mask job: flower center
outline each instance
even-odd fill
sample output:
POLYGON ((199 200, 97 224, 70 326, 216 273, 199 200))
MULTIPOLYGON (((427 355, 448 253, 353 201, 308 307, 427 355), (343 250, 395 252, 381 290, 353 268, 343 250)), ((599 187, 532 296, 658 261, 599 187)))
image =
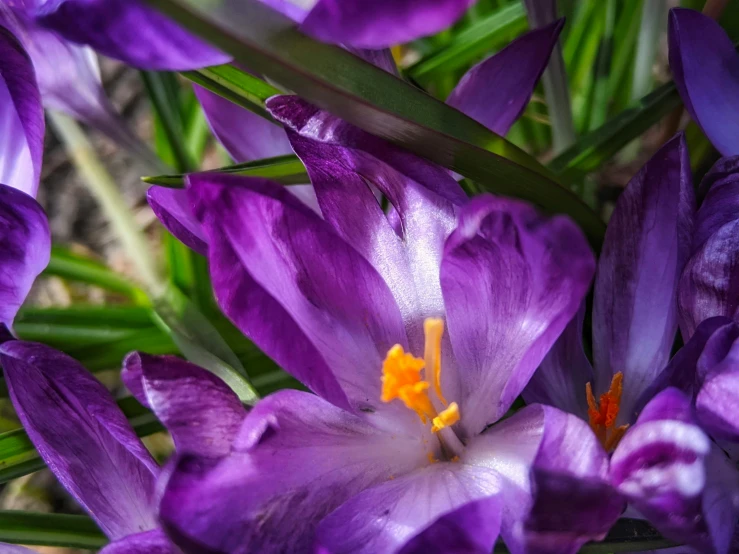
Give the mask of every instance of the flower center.
POLYGON ((609 390, 600 396, 597 402, 592 391, 591 383, 586 383, 586 391, 588 406, 589 423, 604 448, 608 452, 612 451, 624 435, 629 425, 623 425, 616 427, 616 421, 619 413, 621 397, 623 389, 623 375, 620 371, 613 376, 609 390))
POLYGON ((432 421, 432 432, 436 433, 455 424, 460 418, 459 406, 454 402, 448 403, 441 391, 441 344, 444 327, 443 319, 435 318, 427 318, 424 323, 425 342, 424 360, 404 351, 403 346, 395 345, 390 349, 383 363, 381 400, 387 403, 399 398, 410 409, 414 410, 424 424, 432 421), (437 398, 444 408, 441 412, 437 412, 430 395, 432 385, 437 398))

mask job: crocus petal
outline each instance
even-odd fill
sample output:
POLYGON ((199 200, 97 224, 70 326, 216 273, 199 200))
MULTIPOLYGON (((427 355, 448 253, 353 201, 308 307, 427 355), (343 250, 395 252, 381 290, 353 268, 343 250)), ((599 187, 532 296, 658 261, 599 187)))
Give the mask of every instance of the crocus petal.
POLYGON ((395 76, 399 76, 397 65, 389 48, 377 49, 346 48, 351 52, 372 64, 395 76))
POLYGON ((42 104, 31 60, 15 37, 6 29, 0 27, 0 126, 2 130, 0 142, 0 183, 13 187, 35 197, 38 188, 41 169, 45 125, 42 104))
POLYGON ((11 341, 0 346, 0 358, 14 407, 27 433, 41 456, 63 485, 90 514, 109 538, 115 540, 130 534, 156 528, 152 494, 158 467, 106 389, 72 358, 47 346, 30 342, 11 341))
POLYGON ((173 545, 161 530, 158 529, 128 536, 111 543, 101 550, 99 554, 179 554, 179 550, 173 545))
POLYGON ((712 316, 736 317, 739 306, 739 277, 737 271, 739 264, 739 240, 737 236, 739 221, 737 214, 739 207, 739 170, 737 160, 729 157, 719 161, 706 176, 700 186, 704 197, 697 216, 692 255, 685 268, 680 281, 678 296, 681 332, 686 340, 691 336, 700 322, 712 316))
POLYGON ((37 554, 36 551, 20 546, 12 544, 0 543, 0 554, 37 554))
POLYGON ((316 192, 321 211, 325 218, 342 237, 372 263, 388 285, 398 304, 411 336, 411 349, 422 348, 422 322, 424 318, 443 315, 443 303, 439 281, 439 268, 444 241, 451 232, 456 222, 454 206, 429 190, 404 176, 386 164, 364 152, 302 137, 291 131, 289 135, 294 149, 306 167, 316 192), (384 213, 370 185, 374 185, 390 202, 399 221, 399 230, 395 229, 384 213))
POLYGON ((50 258, 51 240, 47 218, 39 204, 30 195, 5 185, 0 185, 0 264, 3 268, 0 280, 0 322, 11 329, 14 318, 30 290, 35 279, 47 266, 50 258))
POLYGON ((677 88, 688 111, 717 149, 724 155, 739 154, 739 104, 736 100, 739 96, 739 57, 732 42, 719 24, 713 19, 694 10, 674 8, 670 11, 669 24, 669 60, 677 88))
POLYGON ((725 356, 730 346, 739 336, 739 326, 730 319, 722 317, 713 317, 702 322, 686 344, 675 355, 660 374, 656 377, 634 406, 635 413, 640 413, 646 404, 660 392, 671 387, 680 390, 691 398, 698 391, 705 377, 725 356))
POLYGON ((502 477, 501 498, 504 507, 501 534, 511 552, 577 552, 586 541, 602 539, 623 510, 624 502, 610 485, 608 478, 608 457, 586 423, 577 417, 547 406, 533 405, 525 408, 471 440, 461 457, 461 463, 484 469, 502 477))
POLYGON ((544 70, 564 24, 562 19, 551 24, 530 32, 515 40, 497 54, 481 62, 468 71, 460 81, 447 100, 447 104, 451 105, 484 125, 499 135, 505 135, 524 110, 544 70))
POLYGON ((635 403, 668 361, 677 328, 677 310, 676 297, 678 280, 689 255, 695 207, 695 202, 685 137, 681 134, 666 143, 642 168, 632 179, 619 199, 608 226, 596 276, 593 315, 593 343, 597 393, 608 391, 613 374, 623 372, 623 393, 618 424, 633 421, 635 403))
POLYGON ((396 403, 380 405, 381 367, 388 350, 396 344, 407 345, 401 314, 386 284, 370 264, 336 234, 329 225, 277 184, 265 180, 213 174, 198 174, 189 177, 188 193, 195 206, 195 212, 208 236, 210 265, 214 289, 220 305, 238 327, 279 364, 329 400, 347 408, 347 397, 353 409, 410 412, 396 403))
POLYGON ((227 100, 195 84, 194 89, 196 95, 202 106, 209 125, 214 134, 234 160, 239 163, 258 159, 274 157, 292 153, 291 147, 283 129, 279 126, 254 113, 227 100))
POLYGON ((145 2, 138 0, 57 0, 52 2, 45 2, 30 13, 41 26, 55 31, 68 40, 90 46, 101 53, 142 69, 180 71, 227 63, 230 57, 206 44, 154 9, 147 7, 145 2))
POLYGON ((475 435, 502 416, 521 392, 548 351, 577 311, 590 285, 594 271, 594 258, 584 236, 572 221, 564 217, 544 218, 531 205, 486 195, 476 197, 461 209, 458 227, 446 242, 441 268, 441 281, 451 342, 459 365, 460 396, 456 397, 462 416, 461 424, 467 436, 475 435))
POLYGON ((690 337, 699 323, 708 317, 721 316, 737 318, 739 307, 739 232, 739 219, 723 226, 709 238, 689 260, 680 279, 679 298, 682 332, 685 337, 690 337))
POLYGON ((583 302, 576 316, 567 326, 548 353, 522 393, 527 404, 539 403, 556 407, 587 420, 587 407, 586 386, 593 378, 593 369, 583 349, 583 324, 585 313, 585 303, 583 302))
POLYGON ((224 553, 306 552, 313 542, 315 527, 320 520, 348 498, 367 487, 428 463, 421 437, 397 435, 372 427, 363 419, 340 409, 311 394, 285 390, 270 396, 258 403, 246 418, 231 455, 216 463, 193 459, 181 459, 167 484, 160 509, 167 532, 187 551, 215 551, 224 553))
POLYGON ((421 158, 404 149, 372 135, 326 112, 295 96, 276 96, 267 100, 266 106, 275 119, 302 136, 322 142, 326 142, 364 151, 388 164, 397 171, 454 204, 459 206, 468 200, 466 194, 446 169, 421 158))
POLYGON ((472 552, 491 552, 500 529, 501 503, 495 496, 500 489, 500 479, 494 474, 483 469, 456 463, 437 463, 368 489, 353 497, 322 521, 317 531, 317 541, 333 554, 389 554, 397 552, 426 552, 433 554, 454 551, 445 549, 445 542, 432 543, 427 551, 420 549, 438 535, 448 531, 447 524, 456 524, 458 533, 456 546, 467 543, 482 542, 481 549, 472 552), (466 520, 462 518, 468 514, 477 516, 466 520))
POLYGON ((201 226, 194 214, 187 194, 185 190, 158 186, 153 186, 148 189, 147 196, 147 201, 157 217, 167 230, 187 246, 202 255, 207 255, 207 239, 201 226))
POLYGON ((461 17, 474 0, 377 0, 371 3, 360 0, 319 0, 302 23, 301 30, 310 35, 323 41, 363 48, 377 49, 411 41, 440 31, 448 27, 461 17))
POLYGON ((657 395, 644 409, 636 423, 626 434, 613 454, 611 461, 612 481, 637 509, 663 534, 669 539, 692 546, 702 552, 726 552, 734 530, 739 502, 739 477, 721 452, 695 422, 688 397, 678 390, 670 388, 657 395))
POLYGON ((194 454, 205 457, 219 457, 227 454, 247 412, 235 393, 220 379, 208 371, 174 356, 153 356, 136 352, 128 355, 124 360, 122 377, 129 389, 138 389, 144 393, 148 404, 173 437, 177 452, 183 454, 194 454))

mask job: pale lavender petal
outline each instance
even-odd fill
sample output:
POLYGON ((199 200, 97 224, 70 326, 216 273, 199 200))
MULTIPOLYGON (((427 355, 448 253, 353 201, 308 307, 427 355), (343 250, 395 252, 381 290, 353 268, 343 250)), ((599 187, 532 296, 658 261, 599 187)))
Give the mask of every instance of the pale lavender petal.
POLYGON ((394 344, 408 345, 401 314, 385 282, 364 258, 337 235, 329 225, 279 185, 265 180, 214 174, 197 174, 189 177, 188 195, 195 206, 195 212, 208 237, 210 266, 216 296, 223 310, 247 336, 283 367, 329 400, 347 408, 347 398, 353 410, 399 412, 398 417, 410 421, 409 411, 395 403, 381 405, 380 398, 382 360, 394 344))
POLYGON ((203 42, 140 0, 57 0, 44 3, 30 13, 41 26, 55 31, 68 40, 90 46, 101 53, 142 69, 180 71, 227 63, 231 58, 203 42))
POLYGON ((739 61, 739 57, 730 38, 715 20, 694 10, 674 8, 669 13, 669 60, 677 88, 688 111, 717 149, 724 155, 739 154, 739 61))
POLYGON ((576 552, 587 540, 601 540, 622 512, 624 503, 609 483, 608 457, 587 424, 579 418, 550 407, 535 405, 525 408, 471 440, 461 457, 461 463, 484 469, 502 477, 501 498, 504 508, 501 534, 511 552, 576 552))
POLYGON ((668 361, 678 325, 676 295, 679 278, 690 252, 695 208, 695 201, 685 136, 680 134, 664 145, 632 179, 620 197, 609 223, 597 271, 593 312, 593 344, 597 394, 608 390, 613 374, 623 372, 623 392, 618 424, 633 422, 635 403, 668 361))
POLYGON ((0 27, 0 138, 0 183, 13 187, 35 197, 38 189, 43 151, 43 144, 45 125, 41 99, 31 60, 18 41, 8 30, 0 27))
POLYGON ((279 156, 293 153, 284 130, 279 126, 258 115, 219 96, 195 84, 194 89, 196 95, 202 106, 209 125, 213 133, 233 159, 238 163, 279 156))
POLYGON ((157 186, 153 186, 148 189, 147 200, 154 213, 168 231, 187 246, 202 255, 207 255, 207 239, 201 225, 195 217, 186 190, 157 186))
POLYGON ((179 554, 179 550, 173 545, 161 530, 157 529, 151 531, 130 535, 109 544, 100 551, 100 554, 179 554))
POLYGON ((35 279, 47 266, 50 258, 51 240, 47 218, 39 204, 30 195, 5 185, 0 185, 0 322, 11 329, 13 320, 29 292, 35 279))
POLYGON ((314 37, 327 42, 342 44, 363 48, 377 49, 411 41, 421 37, 436 33, 450 26, 461 17, 474 0, 376 0, 370 3, 363 0, 319 0, 302 23, 301 30, 314 37))
POLYGON ((372 135, 322 110, 295 96, 276 96, 267 100, 266 107, 276 119, 302 136, 315 140, 343 146, 363 151, 383 161, 402 174, 456 205, 460 205, 466 202, 467 196, 459 185, 444 168, 421 158, 410 152, 372 135))
POLYGON ((685 543, 703 552, 727 552, 739 512, 739 474, 728 462, 725 456, 694 421, 689 398, 677 389, 670 388, 662 392, 646 406, 636 423, 626 434, 613 454, 611 461, 612 482, 629 500, 665 537, 680 543, 685 543))
POLYGON ((498 53, 479 63, 467 72, 462 78, 447 100, 447 104, 461 111, 484 125, 499 135, 505 135, 513 124, 523 112, 548 62, 552 50, 556 44, 564 24, 562 19, 537 29, 519 37, 498 53))
POLYGON ((281 391, 258 402, 246 419, 231 455, 218 462, 207 463, 196 459, 181 459, 167 484, 160 508, 165 527, 180 545, 190 545, 194 550, 244 554, 256 552, 263 554, 308 551, 314 540, 315 527, 322 518, 350 497, 367 487, 394 477, 400 477, 412 469, 428 463, 421 435, 399 435, 372 427, 364 419, 342 410, 311 394, 295 391, 281 391))
POLYGON ((461 424, 467 436, 473 436, 503 415, 523 389, 551 347, 577 311, 591 283, 595 263, 593 255, 582 233, 570 219, 563 217, 545 218, 531 206, 522 202, 485 195, 476 197, 462 208, 458 227, 446 242, 441 268, 441 284, 445 302, 450 339, 459 365, 460 396, 456 398, 462 414, 461 424))
POLYGON ((0 554, 37 554, 37 552, 32 550, 25 547, 20 546, 12 544, 0 543, 0 554))
POLYGON ((205 457, 219 457, 227 454, 246 414, 246 410, 235 393, 220 379, 208 371, 174 356, 153 356, 136 352, 130 354, 124 359, 122 377, 129 389, 138 388, 145 396, 147 403, 171 434, 178 454, 193 454, 205 457))
POLYGON ((367 153, 302 137, 291 131, 289 135, 294 149, 305 165, 315 189, 321 210, 325 218, 342 237, 372 263, 388 285, 398 304, 409 332, 411 345, 414 350, 423 348, 422 321, 426 317, 443 315, 444 309, 439 280, 439 269, 444 242, 456 224, 455 210, 453 205, 367 153), (394 228, 375 197, 373 186, 388 198, 399 221, 399 229, 394 228))
POLYGON ((317 540, 332 554, 368 554, 419 553, 440 554, 455 551, 445 549, 443 542, 428 544, 452 522, 457 524, 456 546, 483 540, 477 550, 457 550, 461 552, 491 552, 500 528, 501 501, 495 497, 501 487, 501 479, 492 472, 459 463, 444 462, 431 465, 365 490, 349 500, 323 520, 317 529, 317 540), (469 514, 477 517, 466 520, 462 517, 469 514), (430 549, 422 550, 423 545, 429 545, 430 549), (481 522, 479 516, 487 516, 481 522))
POLYGON ((588 419, 587 410, 586 384, 593 380, 593 369, 583 349, 583 324, 586 307, 583 301, 577 314, 564 330, 538 368, 522 393, 524 400, 529 404, 538 403, 553 406, 584 419, 588 419))
POLYGON ((154 485, 158 467, 107 390, 72 358, 47 346, 30 342, 11 341, 0 346, 0 358, 14 407, 27 433, 41 456, 63 485, 97 522, 108 537, 113 540, 157 527, 153 501, 154 485))

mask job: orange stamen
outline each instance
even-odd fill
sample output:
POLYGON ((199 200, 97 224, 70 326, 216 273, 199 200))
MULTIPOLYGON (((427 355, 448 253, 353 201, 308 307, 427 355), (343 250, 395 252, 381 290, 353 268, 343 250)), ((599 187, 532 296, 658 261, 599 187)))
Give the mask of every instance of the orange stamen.
POLYGON ((614 449, 627 430, 628 425, 615 427, 620 408, 620 403, 623 390, 623 375, 621 371, 613 376, 609 390, 600 396, 598 403, 595 399, 590 382, 586 384, 586 392, 588 407, 589 424, 604 447, 608 452, 614 449))

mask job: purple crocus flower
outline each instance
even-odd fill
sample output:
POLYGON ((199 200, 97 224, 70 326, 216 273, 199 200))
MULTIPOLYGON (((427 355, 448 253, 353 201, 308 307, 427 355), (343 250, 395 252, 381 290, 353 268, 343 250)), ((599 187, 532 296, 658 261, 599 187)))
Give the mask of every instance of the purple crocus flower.
MULTIPOLYGON (((176 550, 157 525, 155 484, 161 471, 107 390, 74 359, 45 345, 18 341, 9 341, 0 346, 0 358, 13 405, 29 437, 48 466, 68 491, 95 520, 112 542, 101 551, 105 554, 178 554, 176 550)), ((153 409, 172 435, 178 452, 217 457, 226 451, 246 412, 235 394, 221 381, 205 370, 171 356, 159 357, 133 353, 125 360, 123 378, 139 401, 153 409), (192 410, 195 403, 203 410, 192 410)))
POLYGON ((714 145, 724 156, 739 155, 739 56, 730 38, 716 21, 694 10, 674 8, 670 11, 669 28, 669 58, 676 85, 686 108, 714 145))
POLYGON ((695 368, 708 340, 727 320, 707 320, 678 354, 667 363, 679 323, 677 298, 683 271, 691 252, 694 233, 695 203, 685 140, 681 134, 663 146, 630 182, 618 202, 608 228, 596 278, 593 317, 593 366, 588 362, 581 343, 583 310, 567 329, 534 376, 523 396, 529 401, 548 403, 587 418, 607 451, 613 451, 611 462, 611 481, 637 511, 647 518, 667 537, 705 552, 726 553, 739 512, 739 476, 695 413, 693 396, 700 386, 695 368))
POLYGON ((12 34, 0 26, 0 121, 4 130, 0 139, 0 258, 3 270, 0 276, 0 323, 10 329, 13 320, 36 278, 48 264, 50 253, 50 234, 45 214, 34 198, 38 189, 43 148, 44 124, 43 111, 32 65, 25 51, 12 34))

